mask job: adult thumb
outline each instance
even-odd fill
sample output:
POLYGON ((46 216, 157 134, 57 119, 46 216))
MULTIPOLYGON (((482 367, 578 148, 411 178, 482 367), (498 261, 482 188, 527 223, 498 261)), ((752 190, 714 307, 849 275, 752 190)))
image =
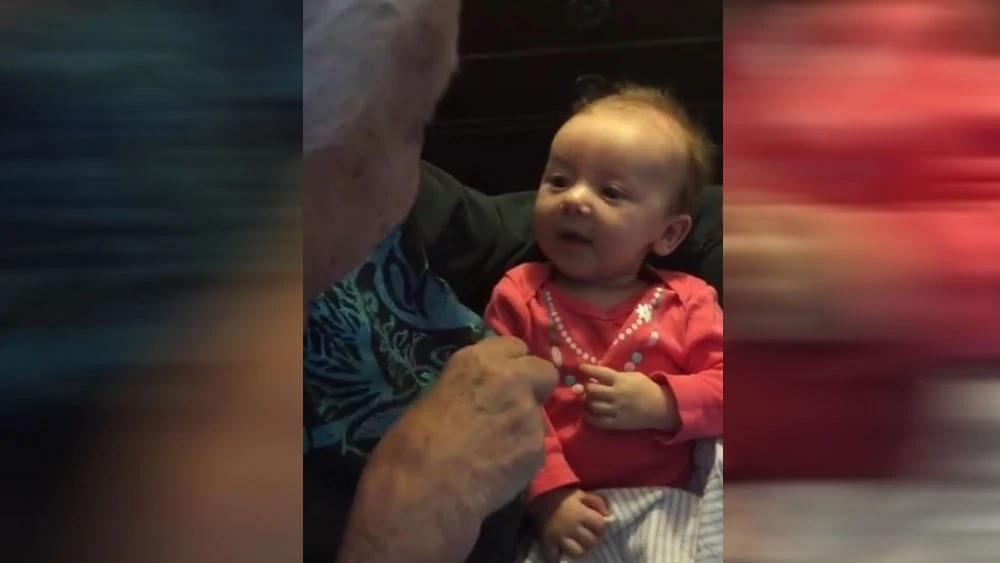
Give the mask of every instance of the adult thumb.
POLYGON ((538 357, 530 356, 521 359, 522 362, 528 362, 523 367, 521 372, 528 375, 530 384, 536 399, 540 405, 546 401, 551 394, 558 383, 559 379, 559 375, 558 371, 553 364, 538 357))

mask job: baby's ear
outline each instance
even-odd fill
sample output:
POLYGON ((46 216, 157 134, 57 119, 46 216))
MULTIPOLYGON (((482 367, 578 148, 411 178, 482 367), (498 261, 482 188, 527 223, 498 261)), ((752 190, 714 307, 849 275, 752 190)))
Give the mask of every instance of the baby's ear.
POLYGON ((661 236, 653 243, 652 250, 658 256, 666 256, 672 253, 684 240, 692 228, 692 219, 690 215, 686 214, 682 214, 670 218, 664 228, 661 236))

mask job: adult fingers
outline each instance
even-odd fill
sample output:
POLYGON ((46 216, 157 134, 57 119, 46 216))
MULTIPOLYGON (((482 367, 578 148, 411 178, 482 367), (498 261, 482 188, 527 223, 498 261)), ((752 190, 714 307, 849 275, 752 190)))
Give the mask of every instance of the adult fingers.
POLYGON ((495 352, 508 358, 520 358, 527 355, 529 352, 527 345, 520 339, 514 337, 504 336, 487 337, 475 345, 481 348, 485 351, 495 352))
POLYGON ((552 363, 534 356, 526 356, 517 360, 518 364, 517 370, 519 374, 523 374, 527 379, 539 404, 544 403, 551 394, 558 383, 559 379, 559 375, 558 371, 552 363))

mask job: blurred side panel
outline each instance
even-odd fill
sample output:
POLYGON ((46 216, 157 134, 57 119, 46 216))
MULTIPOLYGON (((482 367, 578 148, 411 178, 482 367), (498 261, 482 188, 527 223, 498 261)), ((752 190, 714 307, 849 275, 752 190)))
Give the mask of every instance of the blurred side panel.
POLYGON ((301 7, 286 2, 251 0, 235 6, 182 0, 67 2, 8 3, 0 12, 0 261, 0 536, 0 559, 8 561, 292 561, 301 558, 301 289, 299 168, 301 139, 301 7))
POLYGON ((993 431, 1000 378, 1000 31, 1000 10, 995 2, 976 0, 894 0, 734 1, 726 2, 724 119, 726 195, 725 247, 728 455, 726 561, 988 561, 996 559, 1000 514, 995 458, 1000 442, 993 431))

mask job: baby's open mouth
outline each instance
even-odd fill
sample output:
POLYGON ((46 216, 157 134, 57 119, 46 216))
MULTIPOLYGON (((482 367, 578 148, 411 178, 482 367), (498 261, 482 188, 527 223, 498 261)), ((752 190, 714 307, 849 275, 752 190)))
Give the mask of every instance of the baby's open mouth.
POLYGON ((572 244, 589 244, 593 241, 584 235, 570 231, 561 231, 557 236, 561 241, 572 244))

